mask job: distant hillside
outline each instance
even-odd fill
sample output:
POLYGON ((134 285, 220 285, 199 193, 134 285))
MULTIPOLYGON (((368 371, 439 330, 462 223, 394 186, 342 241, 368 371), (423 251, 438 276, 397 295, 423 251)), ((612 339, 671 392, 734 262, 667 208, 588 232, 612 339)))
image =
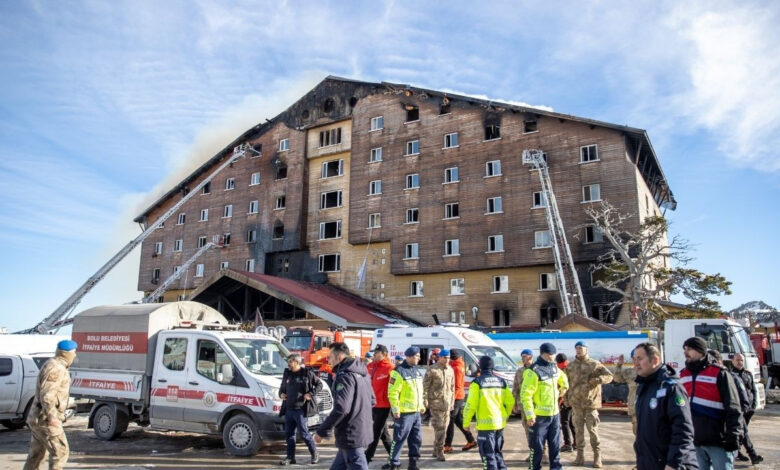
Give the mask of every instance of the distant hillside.
POLYGON ((728 316, 737 319, 749 318, 752 322, 772 322, 776 321, 780 322, 780 310, 777 309, 760 300, 748 302, 728 312, 728 316))

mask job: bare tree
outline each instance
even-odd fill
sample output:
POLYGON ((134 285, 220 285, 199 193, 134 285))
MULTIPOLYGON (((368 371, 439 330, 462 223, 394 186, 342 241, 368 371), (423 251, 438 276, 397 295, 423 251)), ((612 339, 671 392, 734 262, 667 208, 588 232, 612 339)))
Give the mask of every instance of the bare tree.
POLYGON ((595 286, 620 294, 621 298, 616 304, 628 303, 635 313, 631 321, 641 327, 650 326, 672 315, 658 300, 668 300, 671 295, 679 294, 689 300, 684 309, 688 316, 713 317, 721 313, 719 304, 708 297, 712 295, 730 294, 730 282, 719 274, 709 275, 685 266, 692 260, 689 254, 692 248, 690 242, 676 235, 669 241, 667 235, 668 223, 663 216, 648 217, 637 227, 635 214, 625 214, 606 201, 584 209, 600 234, 611 246, 607 252, 600 256, 592 269, 596 275, 595 286))

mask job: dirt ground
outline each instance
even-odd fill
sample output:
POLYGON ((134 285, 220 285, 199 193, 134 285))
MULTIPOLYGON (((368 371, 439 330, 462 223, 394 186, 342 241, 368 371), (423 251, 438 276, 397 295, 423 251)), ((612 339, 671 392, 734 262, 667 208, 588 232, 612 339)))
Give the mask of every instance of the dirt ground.
MULTIPOLYGON (((284 445, 276 445, 264 448, 253 458, 233 457, 225 452, 220 437, 174 432, 158 432, 145 430, 133 425, 118 440, 107 442, 97 439, 91 430, 86 429, 86 416, 77 416, 65 424, 71 452, 67 468, 92 469, 261 469, 278 468, 278 460, 284 456, 284 445)), ((631 469, 633 465, 633 439, 630 420, 624 413, 616 410, 602 411, 600 431, 605 467, 609 469, 631 469)), ((769 408, 758 413, 751 423, 751 436, 756 447, 766 460, 763 464, 754 467, 740 462, 736 468, 780 469, 780 405, 769 405, 769 408)), ((433 433, 432 427, 424 426, 423 458, 419 465, 425 469, 481 468, 478 451, 460 452, 459 448, 466 442, 456 429, 455 453, 449 454, 447 462, 438 462, 431 458, 433 433)), ((26 429, 13 431, 2 428, 0 432, 0 470, 22 468, 29 446, 30 434, 26 429)), ((510 468, 528 468, 523 460, 528 453, 521 421, 511 420, 505 432, 505 458, 510 468)), ((327 469, 333 460, 335 449, 332 443, 320 447, 321 463, 311 466, 306 448, 301 444, 297 447, 300 464, 291 468, 327 469)), ((371 463, 370 469, 379 469, 384 462, 386 455, 380 445, 376 461, 371 463)), ((563 453, 563 466, 572 468, 574 453, 563 453)), ((586 451, 586 459, 591 457, 590 451, 586 451)))

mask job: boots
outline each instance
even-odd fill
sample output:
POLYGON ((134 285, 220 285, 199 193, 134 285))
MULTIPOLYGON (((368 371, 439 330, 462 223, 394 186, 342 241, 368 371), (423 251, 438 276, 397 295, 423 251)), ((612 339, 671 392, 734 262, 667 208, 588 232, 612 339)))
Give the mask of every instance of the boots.
POLYGON ((584 450, 582 449, 578 449, 577 451, 577 455, 573 463, 573 465, 578 466, 583 466, 584 464, 584 450))
POLYGON ((603 467, 602 462, 600 450, 594 450, 594 459, 593 468, 601 468, 603 467))

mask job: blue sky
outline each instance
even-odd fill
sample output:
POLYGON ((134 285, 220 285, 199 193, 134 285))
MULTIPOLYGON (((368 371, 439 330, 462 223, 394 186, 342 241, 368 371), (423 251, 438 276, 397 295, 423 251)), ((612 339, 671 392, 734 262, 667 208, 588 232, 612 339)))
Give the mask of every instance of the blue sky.
MULTIPOLYGON (((390 81, 546 106, 561 112, 647 129, 680 206, 668 214, 674 231, 697 245, 693 266, 707 272, 720 272, 733 282, 733 295, 720 300, 727 309, 758 298, 780 308, 780 291, 777 287, 780 184, 780 35, 780 7, 773 2, 581 1, 493 1, 475 8, 473 2, 285 2, 147 1, 71 2, 7 0, 0 2, 0 294, 0 325, 14 330, 34 325, 62 302, 113 253, 140 232, 132 220, 149 201, 250 126, 272 117, 329 74, 370 81, 390 81)), ((128 257, 79 307, 136 300, 138 253, 128 257)))

